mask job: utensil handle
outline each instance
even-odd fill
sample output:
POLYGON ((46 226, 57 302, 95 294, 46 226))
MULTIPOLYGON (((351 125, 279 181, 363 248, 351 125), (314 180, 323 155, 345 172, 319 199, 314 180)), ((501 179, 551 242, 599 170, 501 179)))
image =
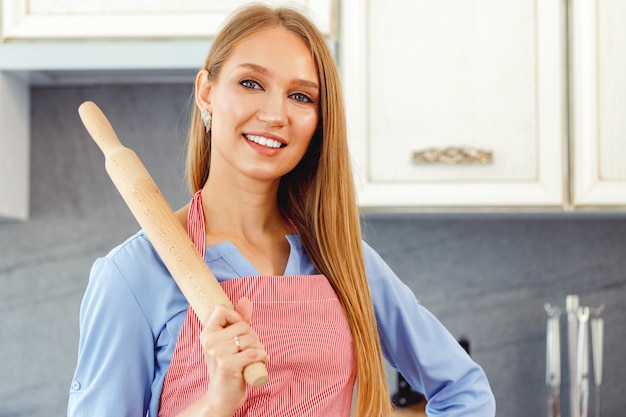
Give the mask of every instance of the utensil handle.
POLYGON ((594 373, 594 382, 596 386, 600 386, 602 384, 603 374, 603 349, 604 327, 604 320, 601 318, 594 318, 590 320, 591 326, 592 354, 594 373))
MULTIPOLYGON (((202 258, 166 200, 143 164, 134 152, 122 145, 110 123, 95 103, 87 101, 79 107, 79 114, 84 125, 105 156, 105 167, 114 184, 157 252, 198 317, 205 322, 217 305, 222 304, 232 308, 232 304, 213 274, 202 258)), ((250 365, 244 369, 244 377, 247 383, 258 388, 267 381, 268 375, 263 363, 259 362, 250 365)))

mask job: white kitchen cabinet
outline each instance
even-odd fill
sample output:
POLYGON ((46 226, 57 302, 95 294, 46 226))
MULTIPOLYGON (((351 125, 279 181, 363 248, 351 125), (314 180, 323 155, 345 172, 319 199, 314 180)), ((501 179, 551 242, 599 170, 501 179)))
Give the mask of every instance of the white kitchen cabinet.
MULTIPOLYGON (((206 38, 215 35, 225 19, 233 10, 247 1, 240 0, 81 0, 12 0, 2 2, 2 40, 62 39, 137 38, 206 38)), ((335 29, 333 24, 335 0, 294 0, 290 3, 303 5, 325 34, 329 34, 335 29)), ((266 3, 277 4, 276 1, 265 0, 266 3)))
POLYGON ((340 42, 340 64, 346 98, 349 134, 360 205, 365 209, 502 208, 563 208, 566 203, 566 121, 565 4, 560 0, 344 0, 342 4, 340 42), (474 158, 476 152, 486 158, 474 158))
POLYGON ((626 3, 622 0, 571 0, 570 48, 571 62, 571 100, 572 186, 572 198, 574 206, 579 208, 626 207, 626 98, 626 84, 623 79, 626 72, 626 3))
MULTIPOLYGON (((0 218, 28 219, 29 189, 30 105, 29 107, 30 85, 68 85, 100 83, 160 83, 183 82, 191 84, 210 46, 210 42, 229 14, 248 0, 0 0, 0 197, 0 218)), ((283 3, 301 6, 327 37, 333 47, 337 31, 337 0, 259 0, 276 6, 283 3)))

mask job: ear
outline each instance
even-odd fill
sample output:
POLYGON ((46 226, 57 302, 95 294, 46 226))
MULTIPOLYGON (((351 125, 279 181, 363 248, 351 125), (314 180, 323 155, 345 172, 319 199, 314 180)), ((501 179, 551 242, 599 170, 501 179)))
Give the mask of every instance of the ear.
POLYGON ((211 101, 210 97, 211 87, 211 83, 208 78, 208 72, 206 69, 202 69, 202 70, 198 72, 195 82, 195 97, 196 105, 201 109, 205 108, 211 112, 211 101))

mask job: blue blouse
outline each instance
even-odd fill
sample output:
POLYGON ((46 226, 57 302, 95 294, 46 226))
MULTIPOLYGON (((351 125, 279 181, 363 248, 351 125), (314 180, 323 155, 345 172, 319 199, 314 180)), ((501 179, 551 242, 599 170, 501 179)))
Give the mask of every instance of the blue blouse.
MULTIPOLYGON (((80 311, 80 336, 77 365, 69 394, 68 417, 87 416, 94 417, 117 416, 122 417, 157 416, 162 386, 188 306, 187 302, 144 233, 140 231, 94 263, 80 311)), ((417 390, 425 394, 428 401, 426 413, 449 417, 487 417, 495 415, 495 401, 485 374, 437 319, 419 303, 412 292, 393 272, 377 253, 364 242, 365 261, 384 357, 417 390)), ((219 282, 235 277, 259 276, 258 271, 241 255, 233 244, 225 242, 206 248, 205 260, 219 282)), ((287 235, 291 250, 284 275, 290 276, 318 274, 304 250, 298 235, 287 235)))

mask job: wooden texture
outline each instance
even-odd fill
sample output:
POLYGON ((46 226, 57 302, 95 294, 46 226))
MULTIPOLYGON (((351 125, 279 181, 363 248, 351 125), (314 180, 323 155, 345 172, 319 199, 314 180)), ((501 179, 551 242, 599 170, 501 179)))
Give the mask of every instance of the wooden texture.
MULTIPOLYGON (((140 225, 143 229, 189 303, 199 318, 204 322, 219 303, 233 308, 231 302, 206 264, 147 170, 134 151, 122 145, 108 120, 99 108, 92 102, 88 101, 79 106, 79 114, 87 130, 104 154, 106 170, 126 203, 140 225)), ((258 362, 250 365, 244 369, 244 377, 247 383, 255 387, 263 385, 268 378, 267 371, 262 363, 258 362)))

